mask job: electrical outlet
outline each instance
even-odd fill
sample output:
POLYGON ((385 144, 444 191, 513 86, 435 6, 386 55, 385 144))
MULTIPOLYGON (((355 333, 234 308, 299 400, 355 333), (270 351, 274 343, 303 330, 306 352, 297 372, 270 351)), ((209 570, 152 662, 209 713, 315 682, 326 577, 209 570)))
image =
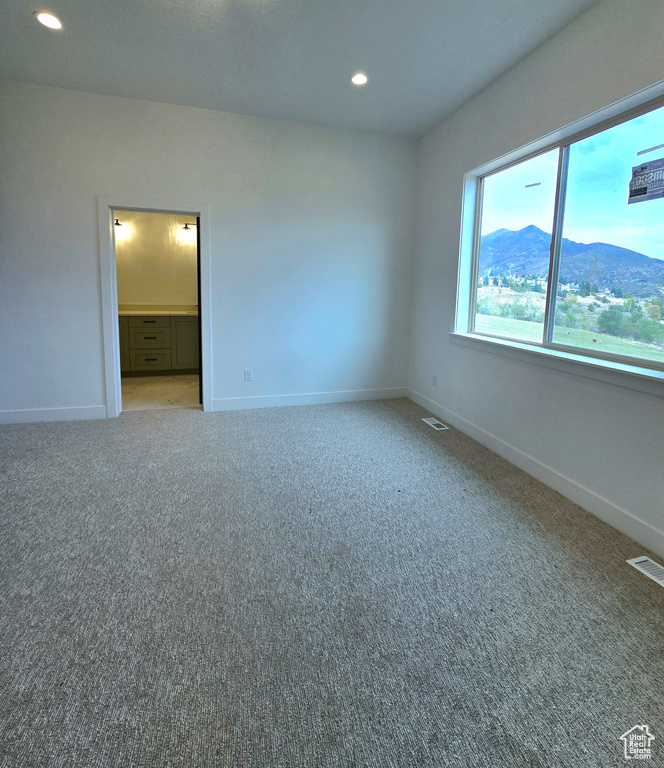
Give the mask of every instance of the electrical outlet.
POLYGON ((253 382, 253 371, 245 368, 244 373, 244 381, 245 383, 249 383, 253 382))
POLYGON ((438 375, 433 375, 432 378, 432 383, 433 387, 437 387, 438 385, 438 375))

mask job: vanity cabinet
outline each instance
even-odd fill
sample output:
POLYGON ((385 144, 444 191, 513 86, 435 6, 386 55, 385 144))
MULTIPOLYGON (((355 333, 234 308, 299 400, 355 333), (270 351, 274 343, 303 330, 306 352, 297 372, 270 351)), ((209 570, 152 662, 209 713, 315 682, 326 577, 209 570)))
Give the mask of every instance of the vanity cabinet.
POLYGON ((149 371, 172 372, 197 371, 199 366, 198 335, 198 317, 189 315, 158 315, 130 316, 121 315, 119 319, 121 372, 128 374, 149 371))
POLYGON ((192 369, 198 370, 199 365, 198 332, 198 318, 179 316, 171 316, 170 336, 171 340, 171 362, 173 370, 192 369))

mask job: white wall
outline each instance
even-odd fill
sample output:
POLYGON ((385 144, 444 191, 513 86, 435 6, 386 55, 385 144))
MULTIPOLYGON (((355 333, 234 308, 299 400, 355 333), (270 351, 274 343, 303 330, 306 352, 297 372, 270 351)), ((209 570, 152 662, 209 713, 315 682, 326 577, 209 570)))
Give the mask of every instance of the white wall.
POLYGON ((119 225, 115 229, 118 304, 144 307, 148 305, 191 306, 198 304, 196 244, 196 219, 192 216, 122 210, 115 213, 119 225), (183 230, 185 223, 193 224, 187 231, 183 230))
POLYGON ((597 5, 448 118, 420 142, 417 205, 417 252, 415 269, 409 382, 414 398, 594 512, 659 553, 664 554, 664 399, 656 396, 548 368, 452 342, 449 336, 454 320, 463 174, 663 78, 661 41, 664 37, 664 16, 660 0, 610 0, 597 5), (439 388, 432 387, 432 374, 439 374, 439 388))
POLYGON ((398 394, 406 384, 411 282, 416 143, 405 139, 375 135, 23 84, 7 84, 0 88, 0 301, 4 318, 0 341, 0 418, 10 421, 104 414, 105 402, 96 198, 200 201, 210 204, 213 399, 216 407, 301 401, 287 396, 315 393, 348 393, 322 396, 327 399, 398 394), (243 383, 244 368, 254 369, 254 383, 243 383), (262 396, 265 400, 236 400, 262 396))

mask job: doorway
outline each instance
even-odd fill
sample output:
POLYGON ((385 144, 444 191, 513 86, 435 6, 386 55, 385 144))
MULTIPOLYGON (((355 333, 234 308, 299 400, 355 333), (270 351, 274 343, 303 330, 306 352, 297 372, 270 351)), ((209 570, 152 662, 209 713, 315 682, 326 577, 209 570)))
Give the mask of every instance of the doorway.
POLYGON ((202 403, 200 325, 200 257, 199 218, 184 214, 112 209, 115 256, 122 410, 141 410, 167 408, 200 408, 202 403))
MULTIPOLYGON (((193 331, 198 333, 198 394, 204 411, 213 410, 212 389, 211 318, 210 209, 209 203, 197 202, 169 201, 161 199, 139 198, 140 199, 99 197, 97 201, 101 281, 104 370, 107 417, 112 418, 118 416, 123 409, 122 398, 122 375, 119 311, 119 305, 118 294, 116 259, 116 238, 131 237, 128 233, 117 234, 121 229, 115 225, 116 218, 121 225, 124 214, 146 213, 182 216, 189 225, 183 232, 188 239, 195 239, 197 296, 198 312, 193 307, 191 317, 198 321, 193 331), (192 238, 191 232, 193 221, 195 233, 192 238)), ((175 333, 184 334, 184 323, 175 333)), ((185 368, 178 368, 176 375, 180 376, 185 368)), ((161 341, 163 338, 146 340, 152 342, 161 341)), ((154 360, 143 360, 147 363, 159 363, 154 360)), ((163 371, 173 369, 162 369, 157 375, 164 375, 163 371)), ((191 325, 187 334, 191 337, 191 325)), ((150 315, 139 315, 149 319, 150 315)))

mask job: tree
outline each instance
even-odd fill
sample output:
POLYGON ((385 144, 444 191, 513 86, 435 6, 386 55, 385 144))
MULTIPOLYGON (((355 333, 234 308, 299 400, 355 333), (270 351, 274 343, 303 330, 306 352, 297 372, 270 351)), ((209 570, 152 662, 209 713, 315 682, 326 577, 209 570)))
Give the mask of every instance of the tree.
POLYGON ((570 328, 579 328, 581 324, 581 316, 578 312, 571 308, 565 312, 564 317, 564 326, 570 328))
POLYGON ((578 303, 578 300, 576 295, 570 292, 565 294, 563 302, 566 308, 570 308, 574 305, 578 303))
POLYGON ((620 335, 624 321, 622 309, 616 305, 612 305, 600 314, 597 322, 600 332, 610 334, 616 336, 620 335))
POLYGON ((636 332, 635 337, 644 341, 649 342, 655 341, 656 337, 656 332, 658 325, 650 320, 643 317, 640 322, 636 323, 636 332))
POLYGON ((649 318, 658 322, 661 321, 661 307, 655 303, 645 305, 645 310, 649 318))
POLYGON ((624 299, 624 303, 623 305, 625 309, 631 313, 633 313, 638 305, 635 300, 631 294, 625 294, 624 299))

